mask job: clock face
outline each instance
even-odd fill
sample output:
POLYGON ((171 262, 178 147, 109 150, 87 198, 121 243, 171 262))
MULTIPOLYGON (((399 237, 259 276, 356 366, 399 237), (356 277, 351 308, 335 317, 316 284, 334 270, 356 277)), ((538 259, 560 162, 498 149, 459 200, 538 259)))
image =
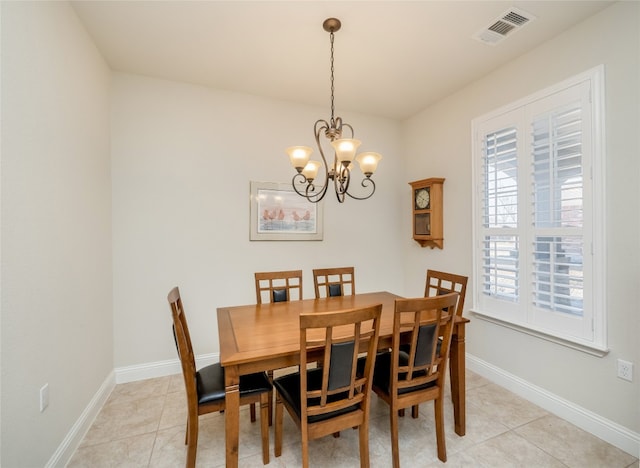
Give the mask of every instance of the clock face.
POLYGON ((429 207, 430 196, 428 188, 424 188, 416 190, 415 195, 415 204, 417 209, 425 209, 429 207))

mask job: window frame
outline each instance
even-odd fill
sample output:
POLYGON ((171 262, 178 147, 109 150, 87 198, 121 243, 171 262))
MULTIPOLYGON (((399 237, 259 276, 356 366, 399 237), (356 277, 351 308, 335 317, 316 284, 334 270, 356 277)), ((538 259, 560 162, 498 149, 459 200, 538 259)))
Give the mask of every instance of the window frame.
POLYGON ((604 108, 604 64, 591 69, 478 117, 472 119, 472 155, 473 217, 472 225, 473 277, 473 302, 471 310, 477 317, 545 339, 598 356, 607 354, 606 265, 605 135, 604 108), (531 160, 530 133, 534 115, 530 112, 539 103, 567 93, 580 86, 587 86, 587 103, 582 107, 589 115, 587 139, 581 144, 588 145, 588 161, 582 160, 583 174, 583 189, 582 196, 585 222, 581 231, 585 241, 583 248, 583 315, 580 319, 584 332, 581 336, 575 336, 565 330, 549 328, 548 323, 543 326, 534 319, 536 312, 531 296, 532 289, 531 270, 533 263, 530 246, 534 237, 531 191, 527 189, 532 180, 530 168, 531 160), (492 132, 506 129, 510 124, 517 130, 518 226, 510 230, 519 238, 518 265, 521 291, 517 303, 496 299, 488 301, 483 293, 483 251, 484 237, 489 229, 483 226, 483 181, 484 137, 492 132))

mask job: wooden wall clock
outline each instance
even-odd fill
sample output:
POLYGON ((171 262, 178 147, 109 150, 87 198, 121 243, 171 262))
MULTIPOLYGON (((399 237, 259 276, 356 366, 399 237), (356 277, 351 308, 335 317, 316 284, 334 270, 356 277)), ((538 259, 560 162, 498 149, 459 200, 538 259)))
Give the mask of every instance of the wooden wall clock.
POLYGON ((444 178, 430 178, 408 183, 412 188, 412 211, 413 239, 423 247, 438 248, 442 249, 444 241, 443 236, 443 188, 444 178))

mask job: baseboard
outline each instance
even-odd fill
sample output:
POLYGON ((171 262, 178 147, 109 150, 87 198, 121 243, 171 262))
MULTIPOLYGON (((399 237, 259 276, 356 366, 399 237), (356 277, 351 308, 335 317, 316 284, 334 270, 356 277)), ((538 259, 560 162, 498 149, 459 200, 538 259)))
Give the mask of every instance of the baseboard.
MULTIPOLYGON (((116 384, 126 383, 136 381, 166 376, 176 374, 181 372, 180 362, 177 358, 171 360, 159 361, 137 365, 115 368, 115 378, 116 384)), ((219 361, 219 353, 211 353, 196 357, 196 369, 219 361)))
POLYGON ((112 370, 73 426, 55 452, 46 464, 44 468, 50 468, 62 466, 66 466, 88 431, 111 393, 116 383, 115 374, 112 370))
POLYGON ((640 459, 640 434, 633 431, 547 391, 470 354, 466 354, 466 365, 468 369, 478 374, 556 415, 570 422, 580 428, 613 445, 635 457, 640 459))

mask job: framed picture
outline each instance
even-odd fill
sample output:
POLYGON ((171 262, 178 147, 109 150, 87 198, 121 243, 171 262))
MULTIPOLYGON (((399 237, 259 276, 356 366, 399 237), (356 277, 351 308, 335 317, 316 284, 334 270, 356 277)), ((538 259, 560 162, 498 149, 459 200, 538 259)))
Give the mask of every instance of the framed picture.
POLYGON ((312 203, 296 193, 290 184, 266 182, 257 182, 251 181, 250 211, 250 240, 323 240, 323 205, 319 203, 312 203))

